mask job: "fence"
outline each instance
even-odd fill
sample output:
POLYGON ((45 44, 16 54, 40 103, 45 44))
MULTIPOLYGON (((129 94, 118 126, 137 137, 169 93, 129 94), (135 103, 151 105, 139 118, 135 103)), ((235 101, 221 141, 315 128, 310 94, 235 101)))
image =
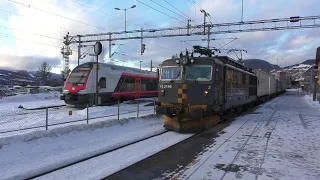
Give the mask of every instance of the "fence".
POLYGON ((156 103, 156 99, 151 100, 138 100, 130 101, 126 103, 122 103, 118 102, 117 104, 110 106, 105 106, 87 107, 81 110, 76 109, 72 108, 63 107, 55 108, 49 108, 38 110, 28 110, 22 109, 16 110, 6 109, 0 110, 0 134, 17 133, 25 131, 30 131, 39 129, 43 129, 47 130, 53 126, 57 127, 64 126, 67 124, 79 124, 84 123, 88 124, 100 121, 113 120, 120 120, 120 118, 125 118, 138 117, 151 114, 155 114, 156 103))

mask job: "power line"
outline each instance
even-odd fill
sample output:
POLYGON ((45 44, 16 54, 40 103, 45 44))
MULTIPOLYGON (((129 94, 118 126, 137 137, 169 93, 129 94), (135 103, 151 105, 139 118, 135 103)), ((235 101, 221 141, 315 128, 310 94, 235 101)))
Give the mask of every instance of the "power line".
POLYGON ((37 10, 43 12, 53 15, 66 19, 82 24, 96 28, 102 30, 106 30, 106 29, 96 26, 83 22, 73 19, 67 17, 54 13, 53 13, 49 11, 43 10, 35 7, 31 7, 30 5, 25 4, 11 0, 7 0, 9 1, 13 3, 14 3, 24 6, 37 10))
MULTIPOLYGON (((61 28, 66 30, 70 32, 76 32, 78 34, 82 33, 83 35, 83 32, 73 30, 69 29, 66 28, 59 25, 52 26, 51 24, 51 27, 59 27, 61 31, 61 28)), ((8 13, 20 16, 26 18, 24 17, 31 18, 31 17, 24 16, 20 14, 9 11, 2 9, 0 9, 0 11, 8 12, 8 13)), ((6 20, 6 19, 1 18, 1 19, 6 20)))
POLYGON ((12 29, 12 30, 24 32, 29 33, 34 35, 43 37, 53 39, 61 41, 59 40, 63 40, 55 37, 53 37, 41 34, 39 34, 23 30, 9 27, 1 25, 0 24, 1 27, 5 27, 7 29, 12 29))
POLYGON ((177 15, 183 18, 187 19, 187 18, 173 11, 158 3, 152 0, 149 0, 152 2, 158 5, 171 12, 172 12, 177 15))
POLYGON ((186 17, 186 18, 191 19, 190 17, 189 17, 178 9, 166 0, 164 0, 165 2, 178 11, 186 17))
POLYGON ((61 47, 48 44, 37 41, 30 40, 26 39, 22 39, 17 37, 2 33, 0 33, 0 36, 5 37, 12 38, 13 39, 25 41, 29 41, 34 43, 47 46, 51 46, 52 47, 61 49, 61 47))
POLYGON ((152 7, 138 0, 136 1, 144 5, 149 7, 150 8, 163 14, 167 16, 180 22, 184 24, 186 23, 182 21, 171 16, 167 14, 152 7))

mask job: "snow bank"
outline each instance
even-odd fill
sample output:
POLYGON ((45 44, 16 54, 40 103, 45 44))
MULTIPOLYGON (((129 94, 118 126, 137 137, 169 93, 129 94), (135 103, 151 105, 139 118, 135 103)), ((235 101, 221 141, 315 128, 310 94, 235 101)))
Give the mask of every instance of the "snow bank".
POLYGON ((315 107, 320 108, 320 104, 319 101, 315 100, 317 101, 313 101, 313 95, 308 95, 308 94, 304 96, 306 103, 310 105, 311 106, 315 107))
POLYGON ((182 134, 174 132, 168 132, 154 138, 143 141, 115 151, 101 156, 75 165, 64 169, 59 170, 37 179, 53 180, 57 179, 61 180, 66 179, 102 179, 110 175, 128 167, 133 164, 149 157, 167 148, 184 140, 194 135, 192 134, 182 134))
MULTIPOLYGON (((127 118, 123 118, 119 120, 115 119, 111 120, 100 121, 89 124, 68 124, 67 126, 63 126, 47 130, 37 130, 25 133, 26 134, 20 134, 13 136, 4 137, 0 137, 0 146, 21 142, 26 142, 42 138, 49 137, 56 137, 74 132, 89 131, 90 131, 101 128, 105 128, 120 124, 122 125, 127 123, 132 120, 134 120, 137 118, 131 117, 127 118)), ((145 116, 139 117, 139 119, 154 118, 160 117, 157 115, 147 115, 145 116)))
POLYGON ((46 172, 67 164, 72 163, 98 153, 114 149, 133 142, 165 131, 163 125, 162 118, 153 116, 135 119, 134 118, 128 119, 121 124, 114 121, 110 124, 110 122, 76 126, 72 127, 65 127, 53 130, 31 133, 25 137, 5 138, 1 140, 3 145, 0 149, 0 164, 1 178, 6 179, 24 179, 41 173, 46 172), (116 124, 118 125, 111 126, 111 124, 116 124), (11 141, 15 139, 15 143, 11 141))

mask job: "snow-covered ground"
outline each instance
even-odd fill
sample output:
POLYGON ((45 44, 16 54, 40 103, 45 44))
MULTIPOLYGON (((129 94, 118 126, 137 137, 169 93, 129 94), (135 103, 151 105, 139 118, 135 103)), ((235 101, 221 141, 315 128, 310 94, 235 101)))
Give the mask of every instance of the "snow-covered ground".
POLYGON ((313 95, 311 94, 312 95, 307 94, 306 96, 305 94, 305 100, 310 106, 314 106, 315 107, 320 108, 320 104, 319 101, 315 100, 317 101, 313 101, 313 95))
POLYGON ((42 107, 52 106, 65 105, 65 101, 60 100, 60 97, 61 93, 57 92, 51 92, 49 93, 29 94, 19 94, 15 96, 6 97, 1 99, 0 100, 0 105, 1 111, 10 110, 17 110, 19 106, 20 105, 27 109, 37 108, 42 107))
MULTIPOLYGON (((18 108, 21 105, 26 108, 33 108, 43 106, 55 106, 64 104, 64 101, 60 101, 58 94, 25 94, 7 98, 0 101, 0 116, 2 117, 0 120, 0 132, 5 132, 23 129, 28 129, 22 131, 6 133, 0 133, 0 137, 9 136, 41 129, 44 129, 46 124, 46 109, 34 110, 29 110, 18 108), (35 129, 29 129, 27 128, 34 128, 39 127, 35 129)), ((112 105, 114 106, 94 107, 90 107, 88 111, 89 112, 88 118, 87 116, 87 109, 79 110, 72 108, 63 107, 60 109, 53 108, 48 110, 48 124, 56 126, 50 126, 49 129, 70 125, 70 123, 75 124, 87 123, 87 118, 89 119, 89 123, 114 119, 118 119, 118 105, 112 105), (69 111, 73 111, 71 115, 69 115, 69 111), (55 125, 57 124, 64 124, 62 125, 55 125)), ((120 114, 119 118, 128 118, 146 115, 155 113, 151 102, 151 106, 144 106, 154 100, 151 98, 142 98, 138 100, 144 102, 139 104, 139 114, 136 113, 138 109, 137 104, 133 104, 129 102, 120 104, 119 112, 120 114)))
POLYGON ((284 95, 274 99, 258 108, 254 113, 238 118, 220 134, 213 144, 207 146, 206 150, 198 155, 193 162, 188 165, 185 169, 165 175, 167 177, 174 177, 178 179, 210 179, 225 180, 229 179, 260 180, 269 180, 273 179, 290 180, 299 180, 301 179, 316 180, 320 179, 320 112, 318 107, 310 106, 303 95, 298 95, 293 91, 289 91, 284 95))
MULTIPOLYGON (((60 166, 92 155, 107 150, 112 149, 160 132, 164 132, 162 118, 158 117, 146 117, 141 118, 115 122, 111 123, 105 122, 99 122, 87 125, 76 125, 58 128, 53 130, 33 132, 29 134, 21 136, 4 138, 0 139, 0 165, 1 179, 23 179, 60 166)), ((109 161, 102 157, 102 163, 110 164, 99 170, 95 168, 88 162, 91 166, 90 168, 92 172, 88 171, 90 167, 80 165, 84 170, 78 169, 77 173, 73 168, 73 174, 81 179, 104 173, 112 173, 117 171, 157 152, 167 147, 191 136, 192 135, 179 135, 175 133, 170 133, 162 136, 156 140, 157 145, 153 145, 155 141, 151 141, 138 145, 132 145, 119 153, 114 152, 108 156, 109 161), (98 171, 93 171, 95 169, 98 171)), ((53 174, 48 177, 54 178, 56 175, 53 174)), ((94 166, 98 168, 98 163, 94 166)), ((63 177, 63 173, 58 175, 63 177)), ((100 161, 93 161, 96 163, 100 161)))

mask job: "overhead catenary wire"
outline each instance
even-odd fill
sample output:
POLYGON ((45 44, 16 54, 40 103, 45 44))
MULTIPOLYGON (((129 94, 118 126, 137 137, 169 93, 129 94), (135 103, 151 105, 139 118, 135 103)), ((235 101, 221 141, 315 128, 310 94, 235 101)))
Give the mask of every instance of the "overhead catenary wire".
POLYGON ((191 19, 191 18, 187 16, 187 15, 182 12, 177 8, 170 3, 166 0, 164 0, 165 2, 175 9, 187 18, 187 19, 191 19))
MULTIPOLYGON (((59 25, 52 25, 48 24, 48 26, 55 27, 56 27, 60 28, 60 32, 62 27, 62 29, 64 29, 70 32, 76 32, 77 34, 81 34, 82 33, 83 35, 83 32, 77 31, 73 29, 74 30, 69 29, 59 25)), ((9 11, 2 9, 0 9, 0 11, 2 11, 12 14, 26 18, 27 17, 27 18, 31 18, 32 17, 28 17, 17 13, 9 11)))
POLYGON ((38 36, 39 36, 52 39, 59 40, 59 41, 63 39, 61 37, 60 39, 55 37, 54 37, 41 34, 36 33, 23 30, 10 27, 6 26, 0 25, 0 27, 3 27, 7 29, 11 29, 17 31, 19 31, 31 34, 38 36))
POLYGON ((186 23, 180 20, 165 13, 152 7, 152 6, 146 4, 138 0, 136 1, 154 10, 167 16, 171 18, 184 24, 186 23))
POLYGON ((102 30, 107 30, 107 29, 93 25, 91 25, 91 24, 80 21, 66 17, 67 16, 64 16, 48 11, 35 7, 33 7, 33 6, 18 2, 11 0, 7 0, 13 3, 15 3, 19 5, 27 7, 43 12, 56 16, 62 18, 72 21, 85 25, 96 28, 102 30))
MULTIPOLYGON (((91 6, 87 5, 83 3, 79 3, 81 2, 74 0, 70 0, 73 2, 78 4, 89 8, 103 14, 116 18, 120 20, 124 20, 126 19, 116 16, 115 16, 111 14, 100 10, 91 6)), ((143 26, 135 23, 131 23, 134 25, 140 28, 141 27, 143 26)), ((127 21, 128 23, 128 20, 127 21)))
POLYGON ((183 18, 188 19, 188 18, 177 13, 173 11, 158 3, 152 0, 149 0, 152 2, 165 9, 183 18))

